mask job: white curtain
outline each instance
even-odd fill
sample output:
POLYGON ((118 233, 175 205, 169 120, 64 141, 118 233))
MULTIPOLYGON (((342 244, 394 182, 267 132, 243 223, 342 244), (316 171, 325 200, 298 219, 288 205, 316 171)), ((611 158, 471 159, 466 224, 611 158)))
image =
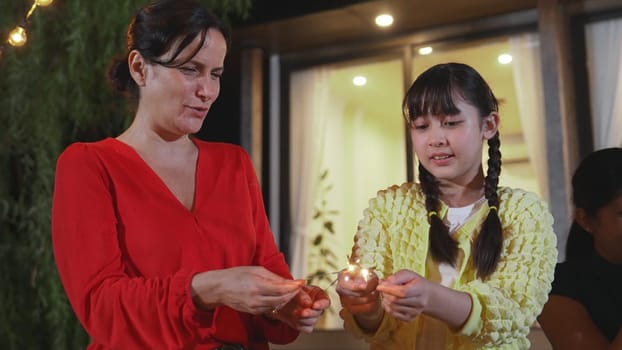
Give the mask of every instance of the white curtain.
POLYGON ((590 90, 593 136, 595 149, 617 146, 622 147, 622 19, 614 19, 586 25, 586 44, 590 90))
POLYGON ((290 245, 291 260, 291 271, 294 278, 305 278, 307 274, 308 240, 308 228, 312 217, 321 170, 326 123, 328 117, 329 95, 329 70, 324 67, 292 73, 290 84, 290 151, 290 197, 291 223, 292 229, 290 245))
POLYGON ((543 96, 542 91, 542 78, 538 38, 536 34, 524 34, 511 37, 509 41, 511 50, 513 74, 519 115, 523 129, 523 136, 531 164, 534 169, 541 196, 548 201, 548 193, 546 147, 546 128, 543 96))

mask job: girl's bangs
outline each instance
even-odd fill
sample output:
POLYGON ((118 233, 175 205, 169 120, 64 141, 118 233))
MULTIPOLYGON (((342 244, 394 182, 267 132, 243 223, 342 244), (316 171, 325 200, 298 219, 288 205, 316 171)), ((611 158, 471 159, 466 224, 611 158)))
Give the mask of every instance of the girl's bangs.
POLYGON ((413 120, 420 116, 431 115, 435 116, 442 115, 455 115, 461 113, 454 102, 454 98, 456 94, 451 84, 445 84, 441 83, 433 83, 419 88, 415 86, 407 105, 409 119, 413 120))

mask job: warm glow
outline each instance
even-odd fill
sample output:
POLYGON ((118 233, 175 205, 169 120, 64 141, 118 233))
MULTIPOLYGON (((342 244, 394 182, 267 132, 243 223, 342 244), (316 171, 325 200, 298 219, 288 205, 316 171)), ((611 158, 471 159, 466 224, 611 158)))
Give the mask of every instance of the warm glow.
POLYGON ((368 269, 361 269, 360 274, 366 282, 367 282, 370 276, 370 273, 368 269))
MULTIPOLYGON (((35 11, 39 6, 43 7, 52 4, 54 0, 34 0, 20 25, 19 25, 9 33, 6 42, 12 46, 16 47, 20 47, 26 44, 28 39, 27 35, 26 26, 30 23, 29 21, 31 17, 35 11)), ((0 59, 2 59, 3 54, 4 44, 0 42, 0 59)))
POLYGON ((424 47, 422 47, 418 49, 418 53, 421 55, 428 55, 432 53, 433 51, 432 47, 428 46, 424 47))
POLYGON ((49 5, 54 1, 52 0, 36 0, 37 5, 40 6, 44 7, 49 5))
POLYGON ((502 54, 498 56, 498 62, 502 64, 507 64, 511 63, 513 58, 512 57, 510 54, 502 54))
POLYGON ((354 85, 358 86, 362 86, 366 85, 367 81, 366 77, 362 76, 355 76, 352 81, 354 85))
POLYGON ((22 46, 26 43, 27 39, 27 36, 26 31, 23 27, 19 26, 12 30, 9 34, 8 43, 13 46, 18 46, 16 47, 22 46))
POLYGON ((393 23, 393 16, 392 16, 389 14, 381 14, 376 17, 375 22, 378 26, 383 27, 387 27, 392 25, 393 23))
MULTIPOLYGON (((368 282, 369 280, 375 272, 374 272, 373 268, 371 269, 361 267, 361 266, 359 262, 361 260, 356 259, 358 260, 354 263, 349 263, 347 269, 347 271, 351 274, 362 277, 365 282, 368 282)), ((344 275, 344 280, 347 281, 350 279, 348 274, 344 275)))

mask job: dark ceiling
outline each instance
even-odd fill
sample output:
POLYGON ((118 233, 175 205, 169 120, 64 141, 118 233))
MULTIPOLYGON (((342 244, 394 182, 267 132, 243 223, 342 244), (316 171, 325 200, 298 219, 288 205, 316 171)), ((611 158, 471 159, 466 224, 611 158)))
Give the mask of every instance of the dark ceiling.
POLYGON ((390 39, 411 34, 421 30, 460 23, 466 23, 477 19, 511 13, 536 8, 537 0, 410 0, 254 0, 250 18, 242 23, 233 23, 233 45, 240 47, 255 47, 263 49, 267 54, 277 53, 283 55, 294 53, 301 53, 322 48, 374 42, 385 42, 390 39), (374 17, 381 12, 388 12, 393 14, 395 21, 393 27, 381 29, 373 25, 374 17))
POLYGON ((307 15, 313 13, 336 9, 359 3, 370 1, 371 0, 252 0, 252 6, 249 17, 244 20, 235 20, 233 24, 236 27, 241 27, 259 24, 296 17, 307 15))

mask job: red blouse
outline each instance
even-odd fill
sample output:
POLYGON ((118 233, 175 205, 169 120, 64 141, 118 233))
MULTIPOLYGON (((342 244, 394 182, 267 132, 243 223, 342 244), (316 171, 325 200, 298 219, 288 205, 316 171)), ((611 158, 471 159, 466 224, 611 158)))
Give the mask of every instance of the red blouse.
POLYGON ((297 337, 298 332, 282 323, 221 307, 209 312, 196 309, 190 295, 190 282, 193 275, 205 271, 241 266, 258 265, 287 278, 291 278, 286 262, 276 246, 266 217, 259 185, 251 163, 246 153, 238 146, 194 140, 199 152, 197 164, 194 208, 190 211, 176 198, 164 183, 131 147, 113 138, 93 143, 77 143, 68 147, 58 158, 52 212, 52 234, 54 253, 59 274, 72 307, 92 339, 89 349, 212 349, 223 343, 240 343, 252 349, 268 349, 268 343, 289 343, 297 337))

